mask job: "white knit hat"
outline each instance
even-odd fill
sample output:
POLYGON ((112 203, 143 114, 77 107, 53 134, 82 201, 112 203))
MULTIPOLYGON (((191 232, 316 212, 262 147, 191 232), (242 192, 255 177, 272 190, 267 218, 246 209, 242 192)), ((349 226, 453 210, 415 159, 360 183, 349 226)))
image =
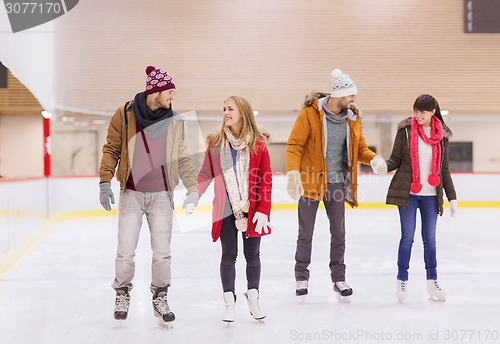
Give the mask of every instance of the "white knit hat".
POLYGON ((336 98, 340 98, 357 94, 357 87, 351 79, 347 74, 343 74, 341 70, 335 69, 332 73, 332 90, 331 97, 336 98))

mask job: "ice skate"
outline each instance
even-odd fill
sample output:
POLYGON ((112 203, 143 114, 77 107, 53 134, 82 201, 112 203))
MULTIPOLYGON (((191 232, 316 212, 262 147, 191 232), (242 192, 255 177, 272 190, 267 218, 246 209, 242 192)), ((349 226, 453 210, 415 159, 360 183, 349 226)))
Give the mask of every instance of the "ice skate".
POLYGON ((300 281, 296 281, 296 296, 304 296, 308 294, 308 281, 306 280, 302 280, 300 281))
POLYGON ((153 310, 154 310, 154 314, 157 318, 159 326, 165 328, 172 328, 175 317, 174 313, 170 309, 168 304, 167 295, 167 287, 163 288, 158 288, 152 300, 153 310))
POLYGON ((333 285, 334 290, 336 293, 338 301, 344 303, 350 303, 351 301, 350 297, 353 293, 353 290, 349 287, 345 281, 337 281, 339 282, 334 282, 333 285))
POLYGON ((126 320, 128 315, 128 311, 130 303, 130 295, 127 287, 123 287, 116 290, 115 304, 114 313, 114 319, 119 320, 126 320))
POLYGON ((407 281, 398 279, 397 282, 396 290, 396 294, 400 303, 404 302, 408 295, 407 292, 407 281))
POLYGON ((250 313, 254 319, 262 322, 266 315, 261 311, 259 303, 259 291, 256 289, 249 289, 244 295, 247 300, 250 313))
POLYGON ((224 312, 222 317, 222 321, 226 322, 228 324, 234 322, 234 309, 235 305, 236 297, 232 291, 228 291, 223 293, 223 297, 225 302, 225 307, 224 312))
POLYGON ((442 302, 444 302, 446 297, 446 293, 439 287, 438 282, 437 280, 427 280, 427 289, 429 296, 430 300, 442 302))

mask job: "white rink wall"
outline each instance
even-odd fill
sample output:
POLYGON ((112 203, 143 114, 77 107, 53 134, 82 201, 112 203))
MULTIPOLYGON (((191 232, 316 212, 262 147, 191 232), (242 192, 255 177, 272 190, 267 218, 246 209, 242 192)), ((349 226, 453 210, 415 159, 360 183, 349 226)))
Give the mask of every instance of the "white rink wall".
MULTIPOLYGON (((17 242, 33 232, 46 220, 55 220, 94 216, 111 215, 116 215, 119 196, 119 184, 113 179, 112 184, 116 202, 113 206, 113 212, 106 212, 100 207, 99 198, 98 177, 67 177, 69 178, 29 179, 22 179, 16 180, 2 179, 0 183, 0 253, 6 251, 17 242)), ((494 206, 500 207, 500 173, 467 173, 465 174, 452 174, 460 206, 464 207, 471 206, 475 207, 494 206)), ((385 207, 385 197, 392 175, 380 176, 369 173, 359 175, 359 198, 361 207, 385 207)), ((283 207, 293 207, 295 202, 289 198, 286 192, 286 175, 273 175, 273 184, 272 203, 276 208, 283 207)), ((211 186, 200 200, 200 206, 197 211, 205 211, 209 209, 213 198, 213 190, 211 186)), ((181 185, 176 189, 174 201, 177 209, 180 209, 185 195, 185 190, 181 185)))
POLYGON ((0 179, 0 254, 10 248, 16 243, 30 234, 42 224, 46 219, 48 214, 47 201, 47 194, 48 180, 41 178, 33 179, 21 179, 13 181, 9 181, 6 179, 0 179))
MULTIPOLYGON (((82 177, 80 178, 51 178, 48 185, 49 215, 54 216, 75 212, 102 211, 99 201, 98 177, 82 177)), ((452 174, 459 202, 500 202, 500 174, 452 174)), ((359 187, 358 194, 360 203, 380 203, 384 204, 387 191, 392 175, 380 176, 369 173, 359 174, 359 187)), ((286 193, 286 175, 273 175, 272 205, 296 204, 286 193)), ((181 182, 175 191, 174 201, 176 209, 181 207, 186 192, 181 182)), ((212 205, 213 190, 212 185, 200 199, 200 205, 212 205)), ((112 185, 116 203, 112 208, 116 209, 119 197, 119 184, 113 178, 112 185)))

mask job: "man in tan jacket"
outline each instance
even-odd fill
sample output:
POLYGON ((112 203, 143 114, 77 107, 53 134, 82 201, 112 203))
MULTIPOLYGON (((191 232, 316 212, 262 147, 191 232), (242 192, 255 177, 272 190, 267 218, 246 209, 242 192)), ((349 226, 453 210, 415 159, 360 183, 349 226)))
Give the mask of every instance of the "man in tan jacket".
POLYGON ((345 266, 344 262, 345 242, 345 201, 353 207, 358 205, 357 194, 357 162, 369 165, 372 160, 376 163, 384 160, 369 149, 362 132, 362 126, 360 114, 355 104, 356 86, 349 76, 337 69, 332 72, 332 94, 315 93, 309 96, 299 114, 288 140, 286 168, 287 172, 287 190, 291 198, 298 201, 298 216, 299 226, 295 260, 296 296, 308 294, 309 266, 311 260, 312 242, 315 220, 319 202, 323 201, 330 224, 331 239, 330 244, 330 260, 329 264, 333 286, 339 297, 349 297, 353 292, 345 281, 345 266))
POLYGON ((114 319, 123 320, 127 318, 135 268, 134 258, 144 214, 149 225, 153 255, 152 264, 152 277, 150 289, 153 294, 153 310, 160 326, 169 327, 175 316, 169 307, 167 299, 168 288, 171 283, 171 253, 170 244, 172 232, 173 192, 181 178, 187 190, 187 196, 183 205, 187 212, 191 212, 198 203, 197 181, 185 138, 184 121, 172 108, 172 101, 175 95, 175 85, 170 75, 163 70, 148 65, 147 70, 146 90, 137 94, 134 100, 117 109, 111 120, 108 128, 107 141, 102 150, 103 154, 99 170, 100 182, 100 203, 109 212, 115 199, 109 184, 114 175, 120 183, 120 192, 118 226, 118 245, 115 263, 115 278, 112 285, 116 292, 114 319))

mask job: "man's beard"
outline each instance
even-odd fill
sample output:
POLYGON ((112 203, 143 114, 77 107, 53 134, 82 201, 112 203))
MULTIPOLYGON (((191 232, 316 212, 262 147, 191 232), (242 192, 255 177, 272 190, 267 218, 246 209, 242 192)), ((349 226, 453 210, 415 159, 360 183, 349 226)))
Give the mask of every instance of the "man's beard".
POLYGON ((342 111, 345 110, 349 109, 350 107, 349 103, 344 103, 346 104, 339 103, 339 105, 338 103, 339 107, 342 111))

